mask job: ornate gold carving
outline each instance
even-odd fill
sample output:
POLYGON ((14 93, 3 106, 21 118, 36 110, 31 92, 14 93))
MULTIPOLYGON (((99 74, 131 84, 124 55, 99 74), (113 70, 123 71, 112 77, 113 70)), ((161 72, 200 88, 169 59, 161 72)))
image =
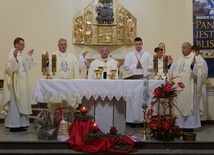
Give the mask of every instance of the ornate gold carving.
POLYGON ((73 44, 97 45, 124 45, 133 44, 133 41, 136 36, 136 23, 137 23, 136 19, 127 9, 123 7, 115 0, 113 0, 111 8, 112 6, 114 14, 113 16, 114 20, 113 22, 107 23, 106 22, 102 23, 96 20, 96 19, 98 15, 96 11, 96 6, 102 1, 98 0, 95 0, 78 15, 73 19, 73 44))
POLYGON ((98 27, 98 43, 111 43, 112 41, 112 34, 113 36, 112 31, 112 27, 108 27, 102 26, 103 27, 98 27))
POLYGON ((73 28, 73 42, 80 43, 78 44, 83 44, 84 42, 83 27, 83 16, 79 16, 75 18, 74 17, 73 28))

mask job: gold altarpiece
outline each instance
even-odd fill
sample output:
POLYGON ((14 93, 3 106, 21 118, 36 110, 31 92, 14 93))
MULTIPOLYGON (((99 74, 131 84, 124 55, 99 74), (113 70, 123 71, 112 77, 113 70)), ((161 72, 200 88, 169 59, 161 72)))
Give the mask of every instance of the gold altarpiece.
POLYGON ((96 19, 98 15, 97 11, 96 10, 96 6, 105 1, 106 0, 95 0, 90 4, 75 17, 73 19, 73 44, 94 45, 126 45, 133 44, 133 41, 136 36, 136 18, 125 8, 119 4, 116 0, 112 0, 111 7, 112 5, 113 12, 113 16, 114 20, 111 22, 100 22, 96 19))

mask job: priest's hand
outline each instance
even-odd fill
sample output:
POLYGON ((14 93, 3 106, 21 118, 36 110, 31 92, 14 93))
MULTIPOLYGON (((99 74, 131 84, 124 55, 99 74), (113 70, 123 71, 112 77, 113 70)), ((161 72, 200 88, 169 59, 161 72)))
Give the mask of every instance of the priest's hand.
POLYGON ((170 65, 173 63, 173 59, 170 54, 168 57, 168 64, 170 65))
POLYGON ((17 58, 18 50, 19 49, 15 49, 13 53, 14 57, 17 58))
POLYGON ((136 66, 137 69, 142 69, 142 65, 139 60, 136 66))
POLYGON ((117 67, 120 68, 120 67, 122 64, 123 63, 119 61, 117 64, 117 67))
POLYGON ((32 56, 32 55, 34 51, 32 48, 27 54, 27 55, 32 56))
POLYGON ((194 65, 196 61, 196 58, 195 55, 192 61, 191 65, 194 65))
POLYGON ((90 52, 88 51, 84 51, 86 52, 82 53, 83 58, 85 58, 85 56, 90 52))
POLYGON ((86 61, 84 61, 85 65, 87 68, 88 70, 90 66, 90 62, 86 61))

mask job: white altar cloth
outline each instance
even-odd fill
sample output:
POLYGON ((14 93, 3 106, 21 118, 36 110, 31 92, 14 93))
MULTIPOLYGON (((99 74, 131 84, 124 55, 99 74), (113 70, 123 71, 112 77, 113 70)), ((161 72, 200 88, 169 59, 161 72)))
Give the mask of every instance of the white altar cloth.
POLYGON ((72 80, 56 79, 46 80, 48 79, 39 79, 32 94, 32 98, 37 102, 57 102, 60 100, 68 100, 72 97, 77 97, 81 100, 84 96, 86 99, 90 99, 92 96, 96 101, 100 96, 103 101, 106 97, 110 100, 112 100, 114 96, 119 101, 121 97, 125 100, 129 97, 137 96, 141 98, 143 94, 142 90, 143 90, 142 80, 94 80, 76 79, 72 80))
MULTIPOLYGON (((109 132, 110 126, 115 125, 119 133, 125 134, 125 126, 126 122, 125 109, 125 102, 129 98, 135 98, 142 99, 143 95, 143 89, 144 89, 142 80, 103 80, 75 79, 71 80, 59 79, 53 79, 49 80, 45 79, 39 79, 32 94, 32 98, 38 103, 40 102, 45 103, 58 103, 66 100, 70 106, 74 106, 72 102, 73 97, 77 97, 83 101, 83 105, 89 108, 89 114, 96 115, 95 120, 101 130, 105 133, 109 132)), ((159 85, 162 81, 154 80, 149 80, 149 88, 159 85)), ((140 112, 139 117, 142 117, 143 113, 142 114, 141 104, 139 108, 140 112)))

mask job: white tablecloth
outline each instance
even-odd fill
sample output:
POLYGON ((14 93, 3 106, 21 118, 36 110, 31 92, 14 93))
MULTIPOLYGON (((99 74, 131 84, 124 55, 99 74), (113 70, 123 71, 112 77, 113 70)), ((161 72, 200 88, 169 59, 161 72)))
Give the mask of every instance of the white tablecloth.
MULTIPOLYGON (((88 113, 96 116, 95 120, 101 130, 105 133, 109 132, 110 126, 115 125, 120 133, 125 135, 125 125, 126 121, 125 112, 125 102, 128 98, 132 97, 140 99, 143 98, 143 91, 145 88, 143 85, 143 80, 94 80, 76 79, 72 80, 54 79, 49 80, 45 79, 39 79, 32 94, 32 98, 37 102, 50 103, 58 103, 64 100, 68 101, 68 105, 72 99, 76 97, 83 101, 83 105, 90 108, 88 113)), ((155 86, 156 86, 163 82, 156 80, 149 80, 149 89, 153 90, 155 86)), ((141 107, 138 108, 141 109, 141 107)))
POLYGON ((77 97, 81 99, 85 96, 89 100, 92 96, 96 101, 100 95, 103 100, 107 97, 110 101, 114 97, 118 100, 120 100, 120 98, 127 99, 127 97, 134 96, 142 97, 143 93, 143 84, 142 80, 89 80, 79 79, 71 80, 53 79, 49 80, 45 79, 39 79, 32 94, 32 97, 35 101, 40 102, 55 102, 56 99, 58 103, 58 101, 61 100, 69 100, 71 96, 72 97, 77 97))

